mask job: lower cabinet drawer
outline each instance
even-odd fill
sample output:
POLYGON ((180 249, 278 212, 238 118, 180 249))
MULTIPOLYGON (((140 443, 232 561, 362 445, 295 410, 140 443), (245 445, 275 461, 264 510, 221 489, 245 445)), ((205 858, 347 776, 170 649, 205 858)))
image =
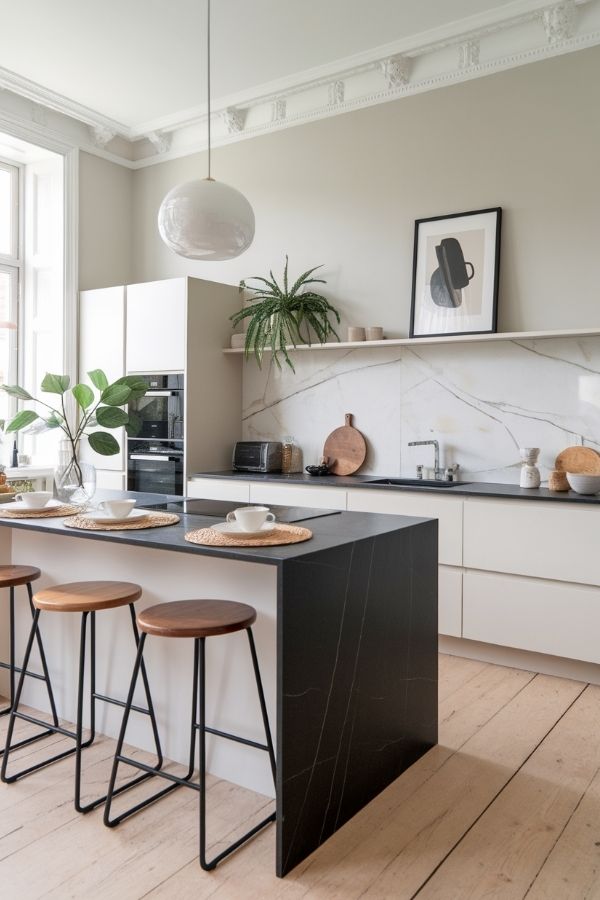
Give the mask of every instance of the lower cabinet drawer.
POLYGON ((461 569, 442 565, 439 567, 438 612, 438 630, 440 634, 458 637, 462 637, 462 582, 463 574, 461 569))
POLYGON ((473 571, 465 571, 463 581, 463 638, 595 663, 600 663, 600 589, 576 584, 473 571))
POLYGON ((322 488, 274 483, 250 482, 250 502, 264 504, 346 510, 346 491, 333 487, 322 488))
POLYGON ((250 486, 248 482, 238 481, 234 479, 221 479, 204 478, 200 479, 189 479, 187 485, 187 497, 200 498, 248 503, 250 486))

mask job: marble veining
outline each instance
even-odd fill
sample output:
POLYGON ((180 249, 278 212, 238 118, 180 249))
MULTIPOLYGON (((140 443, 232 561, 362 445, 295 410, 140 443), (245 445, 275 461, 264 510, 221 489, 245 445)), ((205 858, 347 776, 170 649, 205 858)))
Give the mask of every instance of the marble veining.
POLYGON ((584 444, 600 449, 600 337, 575 337, 471 344, 419 345, 368 350, 301 352, 295 353, 296 374, 270 366, 266 360, 262 371, 252 362, 245 365, 243 388, 243 437, 277 439, 291 433, 303 448, 305 463, 318 462, 327 433, 343 423, 344 412, 352 412, 369 445, 363 474, 413 475, 417 464, 432 465, 428 448, 408 448, 409 441, 436 438, 440 441, 443 465, 459 462, 462 479, 518 484, 520 463, 518 447, 540 446, 540 471, 545 482, 558 452, 571 444, 584 444))

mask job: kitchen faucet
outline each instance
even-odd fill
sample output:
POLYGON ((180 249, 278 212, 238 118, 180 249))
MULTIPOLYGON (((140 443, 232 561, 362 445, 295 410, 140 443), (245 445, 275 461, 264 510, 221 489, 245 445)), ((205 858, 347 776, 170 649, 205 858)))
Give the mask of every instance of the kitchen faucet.
MULTIPOLYGON (((436 481, 452 481, 456 480, 456 474, 459 467, 458 464, 446 467, 445 470, 440 467, 440 459, 439 442, 436 440, 424 440, 420 441, 413 441, 409 442, 408 446, 425 446, 430 445, 434 447, 434 476, 436 481)), ((417 479, 423 479, 423 465, 417 466, 417 479)))

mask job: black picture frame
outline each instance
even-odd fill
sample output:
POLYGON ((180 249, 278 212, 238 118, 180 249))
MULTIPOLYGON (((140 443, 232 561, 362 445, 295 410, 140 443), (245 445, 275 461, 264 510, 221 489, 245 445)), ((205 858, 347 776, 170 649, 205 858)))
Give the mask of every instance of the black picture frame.
POLYGON ((413 339, 496 333, 497 327, 502 207, 494 207, 419 219, 415 221, 410 326, 409 336, 413 339), (483 255, 477 263, 481 270, 477 282, 481 282, 481 314, 471 316, 474 328, 464 328, 468 318, 468 309, 460 310, 456 316, 457 330, 452 330, 453 313, 462 305, 463 290, 469 286, 477 270, 473 262, 464 258, 460 241, 452 235, 453 230, 464 236, 465 232, 461 232, 456 221, 475 216, 480 218, 483 244, 483 255), (444 236, 435 248, 438 266, 427 282, 427 253, 430 247, 423 247, 424 240, 437 241, 437 235, 444 236), (441 310, 436 319, 436 306, 441 310))

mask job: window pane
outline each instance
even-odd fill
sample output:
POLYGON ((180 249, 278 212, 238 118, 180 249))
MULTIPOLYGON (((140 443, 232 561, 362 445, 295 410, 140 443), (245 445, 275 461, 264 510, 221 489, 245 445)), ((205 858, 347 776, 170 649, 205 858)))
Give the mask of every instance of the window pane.
POLYGON ((11 170, 0 167, 0 254, 7 256, 14 255, 14 249, 12 246, 13 224, 12 220, 14 199, 12 195, 13 187, 13 179, 11 170))
MULTIPOLYGON (((0 270, 0 383, 10 383, 13 379, 14 357, 15 331, 2 326, 3 322, 10 321, 15 308, 17 279, 16 270, 0 270)), ((0 419, 6 419, 9 415, 9 397, 1 390, 0 395, 0 419)))

